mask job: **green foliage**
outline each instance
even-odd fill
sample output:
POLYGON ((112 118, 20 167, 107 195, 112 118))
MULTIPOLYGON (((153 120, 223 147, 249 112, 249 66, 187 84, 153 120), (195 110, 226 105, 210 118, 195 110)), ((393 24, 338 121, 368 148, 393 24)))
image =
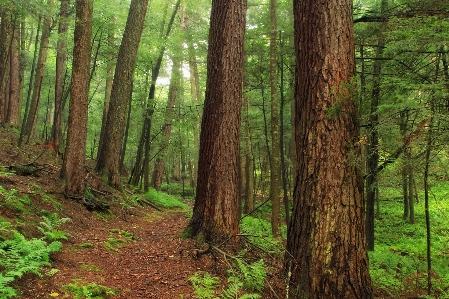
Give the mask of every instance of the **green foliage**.
POLYGON ((188 279, 192 284, 194 288, 196 295, 198 299, 206 299, 214 297, 216 287, 221 283, 218 277, 213 277, 207 272, 200 271, 196 273, 188 279))
POLYGON ((251 299, 262 298, 259 294, 250 292, 258 292, 262 291, 266 274, 263 261, 262 259, 251 264, 245 263, 241 257, 231 257, 235 268, 227 270, 229 275, 227 287, 223 288, 219 297, 214 296, 218 291, 217 289, 221 283, 218 277, 213 277, 207 272, 201 271, 196 273, 188 279, 192 284, 198 299, 206 299, 210 298, 219 299, 232 299, 236 298, 243 299, 251 299))
MULTIPOLYGON (((1 219, 0 220, 0 231, 7 239, 1 239, 0 244, 0 298, 9 298, 16 295, 16 291, 11 287, 8 284, 18 278, 22 277, 24 273, 33 273, 42 276, 41 271, 42 266, 50 266, 50 254, 61 250, 62 244, 57 239, 66 239, 66 233, 58 230, 57 227, 68 220, 68 218, 59 219, 57 214, 52 214, 48 217, 43 216, 44 220, 38 228, 43 234, 43 238, 33 238, 28 240, 20 233, 12 228, 11 224, 1 219)), ((60 270, 55 269, 51 269, 46 272, 46 276, 52 276, 60 270)))
POLYGON ((40 270, 42 266, 51 266, 49 261, 51 252, 56 252, 61 249, 62 245, 59 241, 55 241, 48 244, 42 239, 35 239, 27 240, 23 235, 16 231, 13 231, 13 238, 0 242, 0 263, 2 266, 2 271, 0 274, 0 297, 4 298, 8 298, 15 294, 14 290, 6 285, 16 278, 20 278, 24 273, 33 273, 41 276, 40 270))
MULTIPOLYGON (((277 240, 272 237, 271 230, 271 222, 266 220, 250 216, 246 216, 241 220, 240 227, 242 234, 244 235, 246 234, 245 238, 252 243, 257 247, 270 254, 276 256, 281 257, 284 253, 284 248, 280 240, 277 240)), ((282 228, 282 232, 284 237, 286 236, 286 228, 285 224, 282 228)))
MULTIPOLYGON (((21 197, 17 195, 17 190, 13 189, 9 190, 7 190, 0 185, 0 194, 4 199, 4 204, 5 206, 14 210, 17 212, 22 213, 25 211, 25 205, 29 205, 31 204, 31 200, 27 197, 21 197)), ((4 206, 2 205, 0 201, 0 206, 4 206)))
POLYGON ((136 240, 133 235, 132 233, 123 230, 115 229, 111 229, 110 231, 109 229, 110 235, 107 241, 103 242, 104 245, 107 250, 114 253, 120 253, 120 250, 116 247, 126 246, 129 242, 133 242, 136 240))
POLYGON ((59 216, 55 213, 54 213, 47 216, 43 216, 41 217, 45 220, 42 222, 40 222, 40 226, 37 227, 43 234, 48 241, 53 241, 62 239, 67 240, 67 232, 58 229, 56 228, 70 220, 70 218, 59 218, 59 216))
POLYGON ((63 206, 60 202, 57 201, 54 197, 49 195, 44 191, 42 189, 39 185, 35 184, 30 184, 30 187, 40 196, 42 201, 50 203, 53 207, 55 209, 59 211, 62 210, 63 206))
POLYGON ((153 203, 158 206, 160 206, 166 208, 180 208, 185 210, 188 209, 188 205, 180 201, 176 196, 168 194, 164 192, 155 190, 156 189, 151 189, 146 193, 144 194, 145 198, 153 203))
MULTIPOLYGON (((403 220, 403 203, 398 200, 383 200, 381 204, 381 213, 380 218, 376 220, 376 243, 374 252, 369 252, 371 278, 374 288, 383 290, 393 297, 400 296, 405 290, 416 291, 426 289, 427 268, 425 223, 423 202, 415 204, 415 224, 410 224, 407 220, 403 220)), ((446 294, 449 290, 449 252, 447 248, 447 242, 449 235, 447 216, 449 209, 449 202, 446 198, 447 194, 447 183, 441 183, 434 186, 431 191, 432 197, 430 201, 431 232, 433 281, 433 288, 437 293, 446 294)), ((391 188, 385 189, 385 195, 395 198, 401 193, 391 188)), ((384 194, 384 189, 381 189, 382 195, 384 194)))
POLYGON ((105 298, 110 295, 117 295, 117 291, 114 290, 105 286, 94 283, 87 284, 83 284, 79 281, 75 281, 73 284, 64 285, 64 289, 74 294, 74 299, 98 299, 105 298))

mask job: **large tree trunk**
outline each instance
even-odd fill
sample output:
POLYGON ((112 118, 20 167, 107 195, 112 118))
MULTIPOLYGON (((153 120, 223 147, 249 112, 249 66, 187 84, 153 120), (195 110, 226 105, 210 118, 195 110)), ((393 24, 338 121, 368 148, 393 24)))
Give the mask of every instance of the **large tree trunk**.
POLYGON ((58 37, 57 52, 56 63, 55 86, 55 105, 51 138, 50 142, 51 142, 57 155, 59 152, 62 139, 62 112, 65 81, 67 54, 67 44, 65 34, 68 29, 68 24, 67 19, 70 13, 70 0, 60 0, 60 10, 59 14, 60 18, 58 29, 58 37))
POLYGON ((67 197, 79 197, 84 195, 85 187, 84 179, 85 175, 84 165, 85 161, 87 130, 88 108, 89 76, 91 49, 92 25, 92 11, 93 9, 92 0, 76 0, 76 22, 74 36, 74 45, 72 71, 72 81, 70 93, 69 121, 68 125, 67 146, 65 152, 63 168, 63 176, 66 180, 65 192, 67 197))
MULTIPOLYGON (((42 33, 40 42, 38 59, 34 82, 32 95, 29 110, 24 128, 22 128, 23 132, 23 142, 28 143, 34 136, 35 131, 39 105, 41 97, 41 92, 46 63, 51 29, 52 21, 51 15, 46 15, 43 22, 42 27, 42 33)), ((53 4, 53 0, 49 0, 48 4, 50 8, 53 4)))
POLYGON ((207 66, 206 94, 201 128, 199 161, 198 166, 198 183, 195 203, 192 218, 189 224, 190 233, 194 236, 203 233, 207 242, 215 242, 234 236, 238 233, 238 171, 241 105, 242 99, 242 83, 243 51, 246 10, 246 0, 213 0, 211 14, 211 25, 209 35, 209 44, 207 66))
POLYGON ((100 142, 101 146, 99 149, 96 170, 100 172, 107 172, 109 184, 114 187, 121 188, 121 178, 119 170, 119 166, 121 146, 124 130, 125 115, 135 66, 137 52, 140 41, 148 5, 148 0, 132 0, 131 3, 126 25, 119 51, 110 100, 109 109, 105 126, 109 129, 100 142))
POLYGON ((292 298, 358 298, 373 298, 366 247, 363 193, 363 177, 357 165, 359 151, 357 147, 358 135, 356 89, 353 78, 355 74, 354 49, 352 14, 352 0, 336 0, 308 1, 294 0, 294 15, 296 59, 295 118, 295 139, 298 165, 292 219, 290 223, 285 260, 286 271, 291 274, 289 291, 292 298))

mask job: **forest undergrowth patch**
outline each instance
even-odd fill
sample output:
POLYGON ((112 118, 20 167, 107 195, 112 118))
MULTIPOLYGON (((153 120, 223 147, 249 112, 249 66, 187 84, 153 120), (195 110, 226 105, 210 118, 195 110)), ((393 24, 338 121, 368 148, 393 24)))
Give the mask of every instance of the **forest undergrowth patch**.
MULTIPOLYGON (((424 202, 415 203, 415 223, 411 224, 408 220, 403 220, 403 202, 398 200, 384 200, 380 202, 381 214, 375 221, 375 250, 369 253, 371 279, 376 290, 397 298, 410 295, 425 295, 427 284, 426 229, 425 221, 424 202)), ((442 184, 433 189, 433 197, 430 201, 431 244, 433 295, 426 298, 449 298, 449 228, 449 220, 446 216, 449 212, 449 202, 443 199, 447 193, 448 184, 442 184)))

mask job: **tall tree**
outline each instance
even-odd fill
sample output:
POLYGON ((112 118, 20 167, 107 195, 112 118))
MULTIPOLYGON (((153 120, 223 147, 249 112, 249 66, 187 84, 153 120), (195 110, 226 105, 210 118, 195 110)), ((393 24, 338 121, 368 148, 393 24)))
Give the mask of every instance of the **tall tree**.
MULTIPOLYGON (((42 28, 41 40, 40 41, 38 58, 37 63, 31 100, 28 113, 26 116, 26 122, 23 128, 22 127, 21 137, 19 141, 19 147, 22 142, 28 143, 33 136, 35 131, 39 105, 41 97, 41 93, 45 69, 47 60, 48 48, 52 26, 52 16, 48 11, 44 18, 42 28)), ((52 7, 54 4, 54 0, 49 0, 47 3, 48 7, 52 7)))
POLYGON ((270 126, 271 140, 271 148, 270 165, 271 169, 270 176, 270 195, 272 203, 272 213, 271 217, 272 231, 273 236, 277 238, 281 236, 280 225, 280 199, 279 195, 280 185, 280 158, 279 135, 279 115, 277 99, 277 43, 276 39, 277 37, 276 12, 276 0, 270 0, 270 74, 271 116, 270 126))
POLYGON ((14 13, 13 24, 14 28, 11 43, 10 53, 9 90, 9 96, 7 108, 5 122, 15 127, 18 127, 20 123, 20 109, 21 89, 22 79, 20 69, 20 24, 17 11, 14 13))
POLYGON ((123 137, 126 109, 129 97, 136 59, 137 51, 139 46, 148 4, 148 0, 132 0, 125 29, 119 51, 113 82, 108 113, 106 121, 107 133, 103 135, 104 140, 100 140, 101 148, 99 148, 96 170, 100 172, 107 171, 109 184, 117 188, 121 188, 121 184, 119 168, 121 142, 123 137))
POLYGON ((363 178, 357 164, 357 157, 360 151, 357 147, 358 131, 355 88, 353 81, 355 70, 352 11, 352 0, 336 0, 308 1, 294 0, 294 24, 296 57, 295 106, 295 130, 296 158, 298 165, 295 187, 293 212, 289 227, 285 260, 285 269, 290 274, 289 289, 292 298, 373 298, 366 247, 363 193, 363 178))
POLYGON ((54 99, 55 106, 53 118, 53 124, 51 138, 55 152, 55 153, 59 153, 62 136, 62 119, 63 97, 64 91, 67 54, 67 44, 65 35, 68 29, 68 25, 67 18, 70 12, 70 0, 60 0, 60 6, 58 32, 58 39, 56 61, 55 90, 55 101, 54 99))
MULTIPOLYGON (((142 131, 135 164, 131 177, 130 182, 136 186, 143 174, 144 188, 145 192, 149 190, 149 172, 150 150, 150 139, 152 122, 152 118, 154 111, 154 101, 156 93, 156 83, 161 67, 164 54, 166 49, 166 45, 165 43, 169 36, 177 13, 181 3, 181 0, 177 0, 170 19, 167 25, 167 28, 163 37, 163 44, 159 50, 159 54, 151 71, 151 82, 148 96, 148 100, 145 111, 144 118, 144 123, 142 127, 142 131)), ((164 32, 165 22, 164 20, 161 30, 161 36, 164 32)))
POLYGON ((210 21, 209 43, 207 65, 207 71, 206 94, 201 129, 197 189, 193 215, 188 227, 192 236, 203 233, 207 241, 212 242, 235 236, 238 232, 238 183, 240 122, 242 95, 243 50, 247 4, 245 0, 213 0, 210 21))
POLYGON ((62 171, 62 175, 66 180, 65 194, 69 197, 79 197, 84 195, 85 187, 84 179, 85 175, 84 171, 86 147, 88 109, 89 76, 91 49, 92 25, 92 11, 93 9, 92 0, 76 0, 76 21, 74 35, 74 43, 72 73, 72 82, 70 92, 70 100, 67 143, 62 171))
POLYGON ((9 70, 10 48, 13 26, 11 20, 11 9, 10 5, 4 3, 0 5, 0 40, 1 38, 0 47, 0 125, 4 124, 4 119, 6 100, 5 96, 6 94, 5 90, 9 76, 9 70))

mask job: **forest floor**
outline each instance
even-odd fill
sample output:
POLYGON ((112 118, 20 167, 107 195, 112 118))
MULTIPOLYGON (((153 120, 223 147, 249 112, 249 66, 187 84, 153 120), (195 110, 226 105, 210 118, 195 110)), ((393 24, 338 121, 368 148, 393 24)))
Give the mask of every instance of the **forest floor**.
MULTIPOLYGON (((159 211, 149 206, 129 208, 120 203, 131 191, 121 193, 104 185, 101 178, 93 172, 93 162, 87 163, 86 170, 86 185, 109 204, 109 211, 100 213, 89 211, 79 202, 64 198, 64 183, 59 177, 62 161, 61 156, 57 157, 48 145, 35 143, 30 145, 17 146, 17 133, 12 129, 0 128, 0 186, 5 190, 16 190, 19 196, 28 197, 31 201, 23 213, 7 206, 0 193, 0 218, 11 222, 18 231, 28 238, 43 236, 36 227, 42 219, 43 212, 57 213, 60 218, 71 218, 58 229, 68 232, 68 240, 63 241, 62 251, 51 254, 51 267, 44 268, 42 277, 32 274, 27 274, 10 285, 19 292, 19 298, 25 299, 44 298, 155 298, 159 299, 196 298, 193 286, 187 279, 199 271, 206 271, 220 278, 222 282, 227 283, 227 265, 223 257, 210 254, 196 255, 200 246, 193 240, 180 237, 188 222, 186 211, 174 210, 159 211), (102 296, 96 297, 91 293, 98 287, 102 296), (115 295, 106 295, 110 291, 114 291, 115 295)), ((262 295, 266 298, 283 298, 282 283, 275 269, 267 278, 272 281, 262 295)))

